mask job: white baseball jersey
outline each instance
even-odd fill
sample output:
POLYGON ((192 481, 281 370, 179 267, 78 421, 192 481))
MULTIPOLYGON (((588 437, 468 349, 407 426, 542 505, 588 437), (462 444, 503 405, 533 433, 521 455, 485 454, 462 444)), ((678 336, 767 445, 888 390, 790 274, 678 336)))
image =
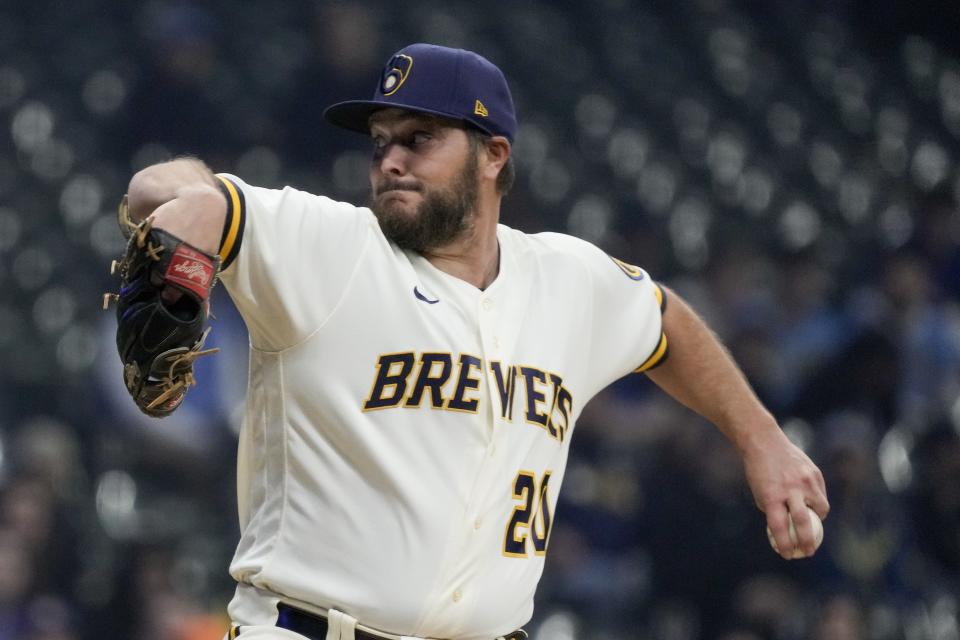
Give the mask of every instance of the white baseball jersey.
POLYGON ((521 627, 530 619, 576 418, 588 400, 617 377, 658 364, 667 350, 661 327, 662 292, 643 270, 614 260, 592 244, 558 233, 527 234, 499 225, 500 267, 495 281, 484 291, 441 271, 417 253, 398 248, 385 238, 372 211, 289 188, 269 191, 223 175, 230 206, 221 252, 225 266, 221 278, 248 326, 250 338, 249 388, 239 448, 238 481, 241 538, 230 571, 240 585, 229 611, 236 624, 273 624, 277 597, 308 610, 336 609, 356 617, 362 625, 402 636, 488 640, 521 627))

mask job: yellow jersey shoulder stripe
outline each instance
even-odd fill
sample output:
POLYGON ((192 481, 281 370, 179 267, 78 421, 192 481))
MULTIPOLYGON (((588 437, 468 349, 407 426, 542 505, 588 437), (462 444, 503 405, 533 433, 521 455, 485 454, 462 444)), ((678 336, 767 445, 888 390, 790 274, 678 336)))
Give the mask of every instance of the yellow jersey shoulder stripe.
MULTIPOLYGON (((661 331, 660 339, 652 354, 634 371, 638 373, 648 371, 663 363, 667 359, 668 351, 668 343, 666 335, 661 331)), ((665 312, 667 304, 667 297, 664 291, 658 284, 653 282, 654 294, 656 298, 662 315, 665 312)))
POLYGON ((661 287, 657 283, 653 283, 654 290, 654 294, 656 298, 662 315, 665 312, 667 304, 667 299, 665 294, 661 287))
POLYGON ((668 342, 665 334, 661 331, 660 339, 654 351, 634 372, 639 373, 648 371, 663 363, 667 359, 668 349, 668 342))
POLYGON ((227 269, 239 253, 245 225, 245 200, 243 192, 234 182, 221 175, 215 175, 227 200, 227 212, 218 252, 221 260, 221 270, 227 269))

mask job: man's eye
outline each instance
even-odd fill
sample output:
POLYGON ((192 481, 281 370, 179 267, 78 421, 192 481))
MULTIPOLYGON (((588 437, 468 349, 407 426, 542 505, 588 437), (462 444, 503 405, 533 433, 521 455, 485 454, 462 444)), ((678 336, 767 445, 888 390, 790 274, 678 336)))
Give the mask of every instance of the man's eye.
POLYGON ((411 139, 412 145, 420 145, 425 143, 431 139, 430 133, 419 131, 421 132, 416 132, 412 135, 411 139))

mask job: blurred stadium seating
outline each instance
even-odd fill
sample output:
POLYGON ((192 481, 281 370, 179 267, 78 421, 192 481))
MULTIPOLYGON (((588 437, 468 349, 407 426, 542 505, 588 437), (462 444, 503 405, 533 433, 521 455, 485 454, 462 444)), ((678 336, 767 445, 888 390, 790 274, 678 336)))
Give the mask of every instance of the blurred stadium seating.
POLYGON ((833 506, 824 547, 813 560, 785 564, 770 551, 734 453, 718 434, 640 379, 623 380, 592 402, 579 423, 532 630, 535 640, 959 639, 960 635, 960 59, 958 8, 951 3, 741 2, 720 0, 479 3, 365 0, 351 2, 175 0, 140 3, 0 0, 0 562, 0 640, 84 640, 96 638, 211 640, 222 636, 232 583, 225 571, 237 537, 233 461, 245 380, 245 329, 220 291, 212 340, 226 351, 200 365, 201 386, 177 415, 161 423, 139 416, 124 392, 112 342, 113 317, 99 309, 100 294, 116 285, 106 271, 123 246, 112 211, 132 172, 148 164, 186 153, 266 187, 286 184, 356 202, 366 199, 367 142, 321 123, 320 110, 337 99, 369 95, 383 60, 408 42, 427 41, 476 49, 501 66, 511 82, 521 123, 517 144, 518 184, 505 203, 504 222, 524 230, 568 230, 649 271, 685 295, 720 333, 784 428, 825 470, 833 506))

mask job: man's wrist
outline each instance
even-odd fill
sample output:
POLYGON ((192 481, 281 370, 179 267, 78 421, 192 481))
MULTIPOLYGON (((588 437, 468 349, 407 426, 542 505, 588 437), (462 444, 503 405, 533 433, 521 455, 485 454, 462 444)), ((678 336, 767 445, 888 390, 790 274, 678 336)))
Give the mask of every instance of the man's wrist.
POLYGON ((766 450, 773 444, 777 443, 786 437, 773 416, 768 411, 764 410, 751 417, 741 417, 736 421, 735 426, 731 426, 728 432, 734 445, 743 455, 766 450))

